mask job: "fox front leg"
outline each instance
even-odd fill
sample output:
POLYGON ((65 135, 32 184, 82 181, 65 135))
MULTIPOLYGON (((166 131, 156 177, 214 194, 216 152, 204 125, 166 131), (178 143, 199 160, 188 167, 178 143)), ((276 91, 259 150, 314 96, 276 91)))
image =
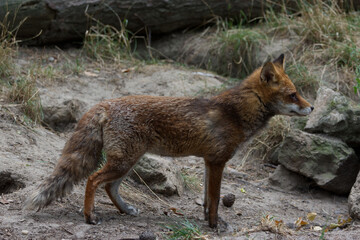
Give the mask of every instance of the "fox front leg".
POLYGON ((218 219, 218 207, 220 198, 220 194, 222 175, 225 165, 225 163, 215 164, 206 162, 206 171, 205 178, 206 182, 205 187, 205 193, 206 195, 204 201, 204 208, 205 218, 208 216, 209 227, 213 228, 217 227, 218 219))

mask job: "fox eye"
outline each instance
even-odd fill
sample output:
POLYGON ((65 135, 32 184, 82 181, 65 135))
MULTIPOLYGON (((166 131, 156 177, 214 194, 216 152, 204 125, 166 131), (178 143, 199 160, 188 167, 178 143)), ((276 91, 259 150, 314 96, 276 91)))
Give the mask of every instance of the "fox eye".
POLYGON ((297 93, 294 93, 290 94, 290 97, 293 101, 297 101, 298 100, 296 94, 297 93))

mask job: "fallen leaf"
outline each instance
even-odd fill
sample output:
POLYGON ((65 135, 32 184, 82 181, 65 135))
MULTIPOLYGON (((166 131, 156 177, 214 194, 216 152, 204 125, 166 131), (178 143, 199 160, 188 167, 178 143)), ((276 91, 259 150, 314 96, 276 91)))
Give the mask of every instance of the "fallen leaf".
POLYGON ((282 225, 283 225, 283 220, 278 220, 280 221, 276 220, 275 221, 275 225, 278 227, 282 225))
POLYGON ((317 213, 313 212, 311 212, 307 214, 307 219, 310 221, 314 221, 314 220, 317 215, 317 213))
POLYGON ((304 226, 309 224, 307 223, 309 222, 307 222, 303 220, 302 221, 302 217, 299 217, 295 223, 295 224, 297 228, 298 229, 299 229, 304 226))
POLYGON ((174 211, 172 212, 177 215, 183 216, 185 214, 183 214, 179 212, 177 212, 177 209, 173 207, 172 207, 168 209, 172 210, 170 211, 174 211))
POLYGON ((239 190, 243 193, 247 193, 246 192, 244 188, 242 188, 239 190))
POLYGON ((133 68, 122 69, 121 72, 124 73, 125 73, 135 70, 135 67, 131 67, 133 68))
POLYGON ((92 72, 86 71, 84 71, 84 75, 90 77, 96 77, 99 75, 97 74, 92 72))
POLYGON ((0 203, 5 205, 6 204, 10 204, 9 200, 8 202, 3 196, 1 197, 0 198, 0 203))

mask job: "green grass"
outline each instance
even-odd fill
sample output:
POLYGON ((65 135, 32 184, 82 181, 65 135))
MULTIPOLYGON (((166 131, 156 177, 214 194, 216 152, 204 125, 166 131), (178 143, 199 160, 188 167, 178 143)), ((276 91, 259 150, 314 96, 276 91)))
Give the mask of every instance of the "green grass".
POLYGON ((106 62, 114 62, 116 63, 131 56, 131 51, 132 33, 126 29, 127 24, 127 20, 122 20, 118 17, 120 26, 119 30, 113 26, 107 25, 102 23, 98 20, 86 14, 89 19, 96 22, 96 25, 92 26, 85 34, 83 48, 88 56, 95 59, 103 64, 106 62))
POLYGON ((62 69, 64 73, 79 75, 83 72, 84 72, 83 60, 81 58, 77 58, 74 60, 66 59, 64 64, 62 65, 62 69))
POLYGON ((21 108, 25 115, 29 118, 34 121, 35 124, 40 123, 43 118, 42 106, 41 103, 39 93, 36 87, 35 81, 32 81, 25 77, 19 77, 14 81, 10 83, 9 91, 7 93, 7 97, 9 101, 16 103, 21 104, 21 108))
POLYGON ((16 13, 14 15, 11 19, 9 11, 0 21, 0 74, 1 84, 7 88, 4 91, 8 101, 21 105, 21 109, 25 115, 23 121, 27 123, 32 121, 36 124, 42 121, 43 116, 41 103, 35 80, 29 78, 28 75, 23 76, 23 75, 16 67, 14 59, 17 49, 17 44, 16 35, 19 28, 26 19, 15 25, 16 13))
POLYGON ((286 70, 287 73, 290 78, 296 86, 297 90, 302 94, 300 95, 306 95, 304 96, 310 95, 314 96, 319 86, 319 82, 317 78, 309 72, 309 69, 303 63, 299 62, 300 63, 294 63, 287 67, 286 70))
MULTIPOLYGON (((264 24, 270 33, 287 37, 292 36, 296 36, 300 37, 300 42, 294 52, 296 60, 302 59, 301 64, 305 62, 309 65, 328 65, 336 69, 336 71, 341 71, 349 73, 353 76, 355 86, 358 90, 356 69, 360 64, 360 49, 359 45, 360 35, 360 14, 356 12, 350 12, 345 10, 338 5, 338 1, 333 0, 327 1, 317 1, 310 3, 304 0, 298 1, 298 11, 294 13, 289 11, 284 6, 282 13, 275 13, 275 11, 268 11, 266 15, 264 24)), ((310 76, 305 76, 304 80, 307 79, 311 81, 299 82, 300 87, 317 87, 316 82, 312 81, 310 76)), ((347 89, 352 89, 351 83, 344 78, 343 82, 347 87, 347 89)), ((302 70, 296 68, 292 70, 298 71, 297 75, 301 75, 302 70)))
POLYGON ((4 17, 3 19, 0 19, 0 76, 1 78, 8 77, 13 73, 14 69, 14 63, 13 58, 16 52, 17 42, 15 36, 19 26, 15 27, 13 27, 13 21, 15 20, 9 19, 9 11, 4 17))
POLYGON ((239 27, 223 30, 225 31, 220 32, 219 36, 217 40, 218 44, 215 44, 216 54, 218 56, 219 62, 217 65, 212 67, 212 71, 213 70, 220 74, 224 75, 238 78, 242 78, 246 76, 252 72, 256 67, 255 57, 260 45, 264 43, 267 39, 266 35, 257 30, 252 29, 241 26, 237 26, 239 27))
POLYGON ((202 233, 199 226, 194 222, 192 222, 187 219, 183 219, 181 220, 172 220, 172 223, 164 226, 164 227, 170 231, 170 235, 166 236, 165 235, 165 239, 170 240, 177 240, 179 239, 184 240, 197 239, 201 239, 202 233))
POLYGON ((197 175, 188 173, 187 171, 183 171, 182 170, 181 175, 184 181, 186 187, 190 190, 194 192, 200 192, 202 189, 201 184, 201 180, 197 175))
POLYGON ((337 4, 335 0, 325 1, 317 1, 313 4, 311 4, 307 1, 301 0, 298 3, 298 11, 295 13, 289 12, 284 6, 282 12, 279 14, 272 10, 268 11, 265 17, 265 22, 271 31, 286 33, 286 35, 295 33, 297 35, 302 37, 302 42, 310 44, 323 43, 327 43, 333 40, 340 41, 346 40, 349 35, 349 30, 351 29, 347 20, 346 14, 337 4))
POLYGON ((355 82, 354 91, 356 95, 357 93, 360 97, 360 66, 357 66, 355 72, 355 82))

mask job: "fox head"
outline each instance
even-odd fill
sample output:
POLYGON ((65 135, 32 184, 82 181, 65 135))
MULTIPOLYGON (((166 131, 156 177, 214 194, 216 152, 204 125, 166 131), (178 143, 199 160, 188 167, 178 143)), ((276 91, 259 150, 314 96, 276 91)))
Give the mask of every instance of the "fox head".
POLYGON ((262 94, 261 94, 265 103, 269 104, 273 111, 277 114, 292 116, 305 116, 311 113, 314 108, 311 104, 304 99, 297 91, 295 86, 285 72, 285 61, 284 54, 281 54, 277 59, 272 62, 265 63, 261 69, 259 82, 262 94))

